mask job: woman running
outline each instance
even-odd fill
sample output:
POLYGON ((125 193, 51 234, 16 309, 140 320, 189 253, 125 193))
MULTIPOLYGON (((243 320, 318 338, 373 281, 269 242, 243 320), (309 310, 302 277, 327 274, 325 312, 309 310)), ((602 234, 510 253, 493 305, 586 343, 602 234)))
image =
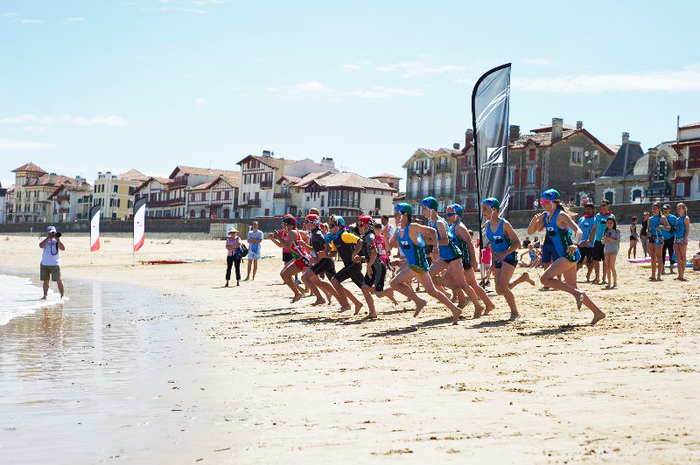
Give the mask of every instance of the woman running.
POLYGON ((580 253, 576 244, 580 243, 582 232, 578 226, 564 210, 560 202, 560 194, 555 189, 548 189, 541 194, 540 204, 545 211, 537 215, 532 219, 528 229, 529 234, 545 229, 550 237, 559 257, 545 270, 540 279, 544 286, 560 290, 568 293, 575 297, 578 310, 583 304, 593 312, 592 326, 606 316, 586 294, 576 289, 576 281, 577 263, 580 258, 580 253), (563 274, 564 282, 555 277, 563 274), (574 238, 570 235, 569 230, 573 231, 574 238))
POLYGON ((633 216, 631 221, 630 228, 630 242, 628 252, 628 259, 632 258, 632 253, 634 258, 636 258, 637 245, 639 237, 637 233, 637 223, 638 219, 637 216, 633 216))
MULTIPOLYGON (((425 243, 423 236, 433 243, 437 243, 437 234, 435 229, 417 224, 412 221, 412 207, 407 204, 400 204, 401 220, 397 230, 397 234, 393 240, 402 251, 406 259, 406 266, 401 268, 391 282, 391 288, 399 292, 415 302, 416 306, 414 317, 418 315, 427 302, 416 295, 411 286, 411 280, 416 277, 428 294, 436 298, 452 312, 453 324, 457 325, 461 310, 453 304, 447 296, 436 288, 428 272, 429 268, 425 252, 425 243)), ((433 252, 434 258, 438 259, 439 251, 436 247, 433 252)))
POLYGON ((475 315, 481 315, 484 310, 479 301, 477 296, 467 282, 465 278, 462 263, 463 251, 455 244, 453 235, 445 219, 437 214, 438 202, 434 197, 426 197, 420 202, 428 226, 436 230, 437 234, 437 246, 439 253, 439 260, 434 260, 429 270, 432 280, 436 285, 452 289, 459 298, 458 308, 464 308, 467 303, 464 292, 475 305, 475 315), (444 277, 440 276, 444 271, 444 277))
POLYGON ((688 237, 690 228, 690 220, 687 214, 687 206, 683 203, 679 203, 677 206, 677 211, 678 215, 676 221, 674 237, 674 251, 675 251, 678 268, 678 275, 677 279, 681 281, 685 281, 684 275, 686 268, 686 257, 688 241, 688 237))
POLYGON ((661 232, 664 228, 668 227, 668 223, 666 219, 661 213, 660 205, 657 203, 652 204, 652 214, 649 220, 649 232, 650 236, 649 245, 649 250, 651 258, 651 276, 648 280, 655 281, 661 281, 661 273, 663 265, 663 261, 661 257, 663 250, 664 241, 661 232))
POLYGON ((526 281, 532 282, 527 273, 523 273, 517 280, 512 283, 510 281, 517 266, 518 261, 517 252, 521 244, 517 235, 508 221, 500 216, 500 200, 491 197, 482 200, 481 206, 483 217, 488 220, 485 224, 486 234, 492 249, 495 286, 496 293, 504 296, 509 306, 511 314, 509 320, 516 321, 520 316, 512 289, 519 284, 526 281))
POLYGON ((297 219, 290 215, 282 218, 283 222, 283 229, 278 232, 272 232, 269 236, 273 243, 289 251, 291 258, 285 265, 280 274, 281 277, 295 295, 292 299, 292 303, 296 302, 302 298, 304 293, 292 278, 309 265, 309 259, 310 257, 306 251, 302 237, 297 229, 297 219))
POLYGON ((308 247, 313 254, 309 268, 305 270, 302 276, 302 280, 318 299, 310 305, 321 305, 327 302, 330 305, 332 296, 336 296, 335 290, 330 283, 322 280, 324 276, 330 281, 335 274, 334 261, 325 254, 325 238, 320 229, 320 220, 317 214, 307 214, 305 225, 307 229, 309 238, 309 245, 308 247), (325 294, 326 300, 320 295, 319 289, 325 294))
POLYGON ((495 306, 486 293, 483 288, 478 285, 475 273, 478 269, 478 263, 471 235, 466 227, 461 220, 463 209, 461 205, 456 203, 448 206, 446 211, 447 221, 451 226, 450 230, 452 239, 456 246, 462 253, 462 262, 463 275, 466 282, 479 299, 483 302, 485 309, 479 305, 477 307, 477 301, 473 300, 475 307, 475 311, 474 318, 479 318, 482 314, 486 315, 493 310, 495 306))

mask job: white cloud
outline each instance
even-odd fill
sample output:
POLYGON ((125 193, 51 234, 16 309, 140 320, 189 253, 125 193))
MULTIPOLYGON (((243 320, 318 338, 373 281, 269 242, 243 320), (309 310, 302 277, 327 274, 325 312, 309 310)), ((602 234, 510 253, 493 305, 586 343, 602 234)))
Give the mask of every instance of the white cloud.
POLYGON ((370 99, 385 98, 406 97, 423 96, 427 94, 424 90, 396 88, 380 87, 377 86, 370 89, 351 92, 348 95, 370 99))
POLYGON ((436 74, 440 75, 466 71, 470 69, 468 66, 458 65, 452 65, 430 66, 427 63, 430 57, 420 57, 417 61, 400 63, 380 66, 376 66, 376 70, 385 73, 400 73, 405 78, 412 78, 423 75, 436 74))
POLYGON ((19 116, 0 119, 0 123, 13 125, 26 124, 35 124, 43 126, 61 124, 69 124, 81 126, 93 125, 97 125, 101 124, 114 127, 125 127, 129 126, 129 122, 125 119, 119 116, 114 115, 106 116, 98 116, 91 118, 80 116, 73 117, 67 114, 59 117, 51 116, 38 117, 32 114, 28 114, 19 116))
POLYGON ((60 147, 59 145, 50 143, 45 143, 25 141, 18 140, 4 139, 0 139, 0 151, 36 151, 47 150, 55 148, 60 147))
POLYGON ((5 17, 12 18, 17 16, 17 13, 7 12, 8 13, 3 13, 4 18, 5 17))
POLYGON ((86 20, 82 17, 73 17, 71 18, 67 18, 62 22, 65 24, 72 24, 80 22, 84 22, 86 20))
POLYGON ((554 63, 550 60, 546 59, 525 59, 524 62, 527 63, 537 65, 550 65, 554 63))
POLYGON ((395 88, 376 86, 369 89, 363 89, 352 91, 342 91, 333 87, 329 87, 324 85, 318 81, 310 81, 310 82, 289 86, 276 86, 267 88, 268 92, 277 98, 285 98, 295 100, 299 100, 303 98, 312 98, 330 100, 339 100, 345 98, 361 98, 370 99, 423 96, 427 94, 426 90, 414 89, 395 88))
POLYGON ((41 126, 37 126, 39 127, 33 126, 24 126, 22 129, 26 132, 30 132, 34 133, 45 132, 46 128, 47 127, 41 126))
POLYGON ((21 24, 40 24, 44 23, 44 20, 26 19, 22 19, 20 20, 19 20, 21 24))
POLYGON ((198 107, 200 107, 206 104, 206 100, 203 98, 199 98, 199 97, 195 99, 195 105, 198 107))
POLYGON ((630 73, 587 75, 576 75, 530 78, 513 78, 513 88, 525 91, 555 93, 592 93, 615 92, 700 92, 700 66, 691 66, 679 71, 666 71, 639 73, 630 73))
POLYGON ((141 11, 148 12, 162 12, 177 11, 190 13, 201 14, 205 14, 206 12, 200 9, 180 7, 161 7, 157 8, 145 8, 141 11))
POLYGON ((343 64, 339 66, 340 71, 346 73, 362 70, 373 63, 370 61, 359 61, 352 64, 343 64))

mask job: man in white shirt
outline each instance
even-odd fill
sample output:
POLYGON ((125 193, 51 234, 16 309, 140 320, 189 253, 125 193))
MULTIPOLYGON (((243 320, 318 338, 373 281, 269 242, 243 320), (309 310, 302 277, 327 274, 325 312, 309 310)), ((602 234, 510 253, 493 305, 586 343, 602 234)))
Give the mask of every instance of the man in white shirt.
POLYGON ((40 242, 39 246, 42 250, 42 258, 40 266, 40 278, 43 282, 43 300, 47 299, 47 295, 49 287, 49 281, 52 280, 56 282, 62 299, 64 296, 64 287, 61 278, 60 266, 61 262, 61 251, 65 251, 65 246, 60 240, 61 233, 57 233, 55 226, 49 226, 47 229, 47 235, 45 239, 40 242))

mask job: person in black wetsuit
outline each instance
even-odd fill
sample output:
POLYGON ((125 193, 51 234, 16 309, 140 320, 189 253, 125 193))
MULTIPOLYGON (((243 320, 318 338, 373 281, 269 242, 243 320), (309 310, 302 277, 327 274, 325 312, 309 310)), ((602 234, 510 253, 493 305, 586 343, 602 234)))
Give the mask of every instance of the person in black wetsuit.
POLYGON ((349 278, 356 284, 358 288, 361 288, 364 282, 361 270, 361 264, 353 262, 352 258, 355 245, 359 241, 359 237, 351 233, 345 229, 345 222, 343 218, 339 216, 331 216, 329 220, 329 234, 326 235, 325 240, 326 244, 325 253, 329 255, 332 252, 336 252, 340 257, 343 262, 344 266, 331 280, 331 283, 336 292, 336 296, 341 304, 340 312, 345 311, 350 309, 349 300, 354 304, 356 315, 360 310, 363 304, 340 284, 345 280, 349 278))
POLYGON ((302 280, 312 292, 316 295, 317 299, 312 305, 320 305, 326 303, 318 289, 324 293, 329 305, 331 302, 331 297, 335 295, 335 290, 329 282, 322 281, 322 278, 332 279, 335 273, 334 261, 325 254, 325 238, 319 227, 320 220, 317 214, 312 213, 306 216, 305 227, 308 231, 309 243, 307 247, 312 254, 311 266, 305 270, 302 276, 302 280))

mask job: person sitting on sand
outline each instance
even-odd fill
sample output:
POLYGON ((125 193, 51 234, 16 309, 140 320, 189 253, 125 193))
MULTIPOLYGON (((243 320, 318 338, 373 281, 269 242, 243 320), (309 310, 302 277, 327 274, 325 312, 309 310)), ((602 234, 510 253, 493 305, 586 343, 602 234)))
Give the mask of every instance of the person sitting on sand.
MULTIPOLYGON (((692 257, 693 271, 700 271, 700 250, 692 257)), ((700 243, 698 245, 700 248, 700 243)))
POLYGON ((535 249, 532 241, 528 246, 528 250, 520 254, 519 265, 520 267, 524 267, 531 268, 539 266, 541 259, 539 250, 535 249), (522 258, 526 256, 530 259, 527 263, 522 258))
POLYGON ((576 298, 576 305, 579 310, 583 304, 593 312, 592 326, 606 316, 588 296, 576 288, 576 279, 577 263, 580 258, 580 253, 576 244, 580 243, 582 231, 566 212, 561 204, 559 192, 553 189, 548 189, 542 193, 540 203, 545 211, 534 216, 528 227, 528 233, 532 234, 537 231, 545 230, 554 232, 551 236, 558 258, 545 270, 540 279, 544 286, 567 292, 576 298), (565 281, 555 278, 559 275, 563 275, 565 281), (568 230, 573 231, 573 239, 568 230))

